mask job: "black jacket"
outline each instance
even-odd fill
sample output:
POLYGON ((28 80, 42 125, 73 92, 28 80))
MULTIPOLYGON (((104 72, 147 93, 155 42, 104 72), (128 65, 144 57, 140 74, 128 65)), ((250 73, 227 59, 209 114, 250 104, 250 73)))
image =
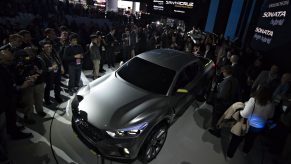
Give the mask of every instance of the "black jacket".
POLYGON ((74 56, 77 54, 84 54, 83 48, 79 45, 75 45, 77 46, 67 46, 64 51, 64 60, 65 60, 70 64, 76 65, 76 58, 74 56))
POLYGON ((239 100, 240 96, 240 89, 238 80, 235 77, 231 76, 230 77, 224 78, 224 80, 219 84, 218 88, 217 99, 223 103, 227 104, 231 104, 239 100))
POLYGON ((15 103, 12 101, 15 96, 16 98, 16 87, 15 78, 12 72, 9 70, 4 66, 0 64, 0 77, 1 75, 0 82, 0 102, 1 106, 0 109, 0 113, 4 112, 10 108, 11 103, 15 103))

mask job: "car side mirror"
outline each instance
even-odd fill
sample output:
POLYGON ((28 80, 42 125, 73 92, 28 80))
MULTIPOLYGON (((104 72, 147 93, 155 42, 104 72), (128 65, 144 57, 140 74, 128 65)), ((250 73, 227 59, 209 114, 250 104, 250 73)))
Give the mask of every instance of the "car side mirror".
POLYGON ((190 92, 186 89, 177 89, 177 91, 175 92, 180 93, 186 93, 190 92))

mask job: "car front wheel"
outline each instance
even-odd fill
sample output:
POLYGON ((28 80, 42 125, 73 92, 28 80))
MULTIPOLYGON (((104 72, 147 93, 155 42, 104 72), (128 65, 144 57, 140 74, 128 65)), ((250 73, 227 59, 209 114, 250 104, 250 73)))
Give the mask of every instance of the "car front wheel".
POLYGON ((162 125, 155 127, 147 138, 143 146, 142 150, 140 154, 140 160, 143 162, 147 163, 153 160, 158 154, 162 148, 166 140, 167 134, 167 126, 164 124, 163 123, 162 125))

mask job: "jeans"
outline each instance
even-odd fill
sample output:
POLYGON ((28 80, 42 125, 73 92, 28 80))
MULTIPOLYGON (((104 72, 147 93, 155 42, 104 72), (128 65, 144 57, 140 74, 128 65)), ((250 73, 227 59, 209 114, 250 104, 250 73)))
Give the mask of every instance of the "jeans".
POLYGON ((55 98, 59 98, 60 97, 61 87, 60 88, 61 84, 61 75, 58 71, 57 73, 48 74, 49 77, 46 77, 46 81, 45 79, 46 84, 44 93, 44 97, 45 101, 49 101, 50 99, 50 92, 53 88, 54 90, 55 98))
POLYGON ((79 87, 80 80, 82 67, 81 63, 80 65, 75 65, 71 64, 70 66, 69 64, 69 84, 68 89, 71 90, 76 87, 79 87))
POLYGON ((123 46, 123 61, 124 63, 128 61, 131 57, 131 53, 130 48, 129 46, 125 46, 124 48, 123 46))
POLYGON ((115 67, 115 58, 113 50, 114 50, 114 47, 108 47, 106 50, 106 54, 108 67, 115 67))

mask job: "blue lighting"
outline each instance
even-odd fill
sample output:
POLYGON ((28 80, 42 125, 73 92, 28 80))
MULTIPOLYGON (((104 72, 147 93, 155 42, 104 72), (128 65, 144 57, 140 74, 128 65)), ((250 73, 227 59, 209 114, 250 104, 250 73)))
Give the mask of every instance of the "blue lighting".
POLYGON ((260 117, 252 115, 252 116, 249 120, 249 124, 254 127, 257 128, 264 128, 265 124, 265 121, 260 117))
POLYGON ((207 32, 213 32, 213 30, 216 18, 217 10, 218 10, 219 0, 211 0, 210 6, 209 9, 208 16, 205 28, 206 33, 207 32))
POLYGON ((228 20, 228 22, 224 36, 226 37, 224 38, 228 38, 228 36, 231 40, 234 39, 236 33, 237 25, 238 24, 241 12, 244 2, 243 0, 233 0, 233 1, 230 13, 228 20))

